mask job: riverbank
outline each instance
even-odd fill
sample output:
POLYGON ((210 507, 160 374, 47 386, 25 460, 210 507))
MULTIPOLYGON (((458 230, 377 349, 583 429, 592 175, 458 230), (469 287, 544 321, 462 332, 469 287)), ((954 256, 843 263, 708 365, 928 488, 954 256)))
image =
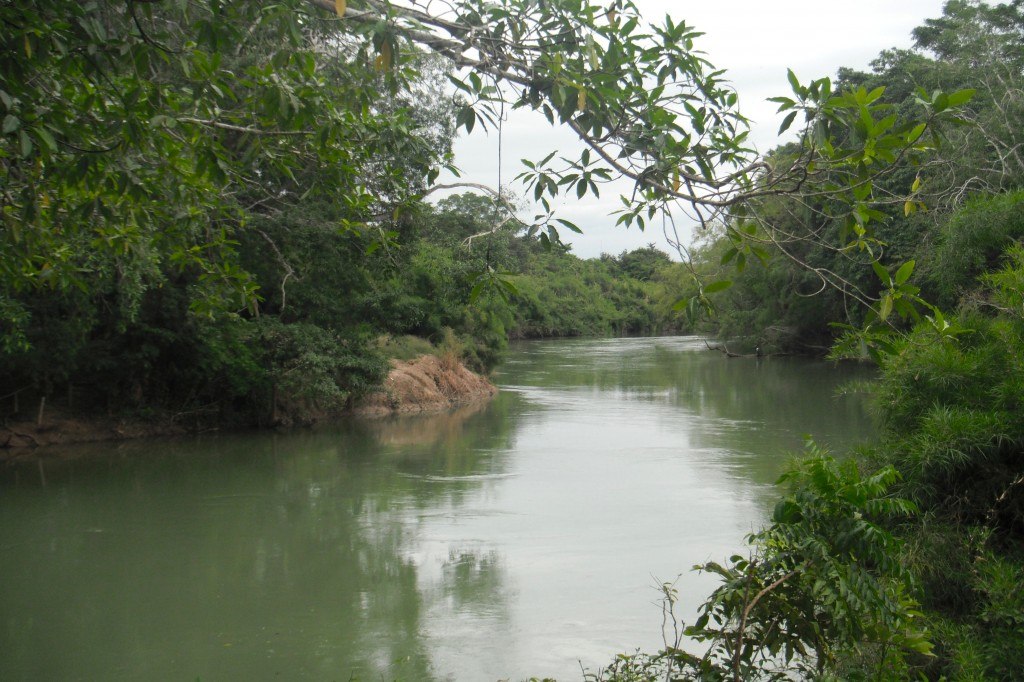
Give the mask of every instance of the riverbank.
MULTIPOLYGON (((399 414, 434 413, 477 402, 488 400, 497 393, 497 387, 486 378, 469 370, 455 358, 424 355, 411 360, 392 360, 390 372, 381 389, 370 393, 346 409, 317 411, 316 418, 303 425, 351 416, 370 418, 399 414)), ((51 446, 106 441, 117 441, 151 437, 183 435, 195 431, 170 414, 149 419, 108 417, 66 412, 58 408, 47 408, 43 421, 13 420, 0 426, 0 459, 51 446)))
POLYGON ((471 371, 455 358, 424 355, 411 361, 391 360, 391 369, 382 389, 371 393, 360 400, 350 412, 358 416, 384 416, 394 414, 407 414, 437 412, 474 402, 490 399, 497 393, 497 387, 486 378, 471 371))
MULTIPOLYGON (((494 380, 503 389, 494 400, 432 415, 345 420, 312 428, 254 431, 26 451, 22 467, 0 465, 0 546, 13 549, 0 555, 6 626, 0 679, 111 679, 127 668, 138 678, 160 679, 168 668, 193 678, 261 679, 267 670, 315 679, 414 680, 581 679, 581 664, 591 671, 608 665, 618 651, 662 647, 657 581, 674 580, 682 568, 743 549, 743 532, 760 527, 776 502, 770 486, 805 433, 812 432, 839 450, 872 432, 858 394, 834 398, 837 387, 864 376, 862 369, 791 358, 762 362, 710 353, 696 337, 551 340, 514 344, 494 380), (168 605, 166 617, 153 618, 154 606, 168 605), (692 533, 679 528, 679 518, 691 519, 692 533)), ((677 583, 680 617, 695 620, 694 607, 711 589, 708 575, 685 572, 677 583)))
POLYGON ((90 415, 70 414, 58 409, 50 408, 42 422, 30 421, 12 421, 0 426, 0 459, 20 454, 39 448, 57 445, 124 440, 151 437, 182 435, 191 431, 168 416, 152 419, 98 417, 90 415))

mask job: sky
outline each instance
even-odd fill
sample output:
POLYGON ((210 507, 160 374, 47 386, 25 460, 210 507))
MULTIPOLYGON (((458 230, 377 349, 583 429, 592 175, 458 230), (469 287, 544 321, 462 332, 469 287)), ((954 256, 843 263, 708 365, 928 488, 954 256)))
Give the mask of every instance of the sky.
MULTIPOLYGON (((825 76, 834 77, 839 67, 867 70, 871 61, 885 48, 912 46, 911 31, 926 19, 941 16, 944 0, 779 0, 717 0, 704 2, 656 0, 634 0, 645 18, 658 24, 666 13, 705 33, 695 44, 717 68, 723 68, 739 94, 740 110, 753 121, 751 139, 757 149, 765 152, 777 144, 776 132, 781 121, 768 97, 791 94, 786 68, 792 68, 802 83, 825 76)), ((565 198, 556 202, 556 216, 573 221, 585 231, 581 236, 562 229, 562 240, 572 244, 572 252, 585 259, 605 253, 617 254, 653 243, 660 248, 674 254, 658 226, 648 226, 646 231, 616 227, 613 212, 620 204, 619 193, 630 191, 629 183, 602 189, 601 197, 565 198)), ((569 130, 552 127, 541 114, 516 110, 502 126, 501 184, 522 196, 526 189, 512 180, 522 169, 520 158, 539 160, 555 149, 570 157, 578 153, 580 144, 569 130)), ((462 172, 461 180, 498 187, 498 134, 477 129, 470 136, 463 133, 455 145, 456 163, 462 172)), ((528 219, 538 212, 530 208, 522 214, 528 219)), ((439 182, 459 182, 449 175, 439 182)))

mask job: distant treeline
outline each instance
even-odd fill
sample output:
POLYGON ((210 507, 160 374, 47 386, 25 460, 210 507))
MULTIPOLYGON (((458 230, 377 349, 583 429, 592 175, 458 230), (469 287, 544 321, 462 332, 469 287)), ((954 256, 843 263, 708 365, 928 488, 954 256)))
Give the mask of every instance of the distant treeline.
MULTIPOLYGON (((672 295, 664 286, 665 271, 680 266, 652 246, 592 260, 580 260, 559 244, 546 246, 508 221, 502 228, 503 209, 485 196, 465 194, 418 206, 383 243, 359 230, 339 228, 339 209, 325 201, 306 201, 270 217, 256 217, 235 235, 239 264, 250 275, 260 298, 256 307, 229 314, 197 314, 191 294, 196 282, 189 273, 166 269, 156 286, 140 286, 113 275, 87 290, 74 288, 16 293, 9 300, 23 318, 20 344, 8 336, 0 366, 0 385, 23 390, 17 404, 25 417, 31 414, 45 395, 53 406, 113 413, 203 415, 205 420, 262 424, 273 411, 271 403, 337 408, 380 384, 386 374, 388 357, 404 354, 402 337, 413 336, 428 340, 438 352, 454 352, 477 371, 487 372, 499 362, 510 338, 644 334, 675 331, 679 323, 657 304, 672 295)), ((0 408, 9 417, 16 402, 8 397, 0 408)))

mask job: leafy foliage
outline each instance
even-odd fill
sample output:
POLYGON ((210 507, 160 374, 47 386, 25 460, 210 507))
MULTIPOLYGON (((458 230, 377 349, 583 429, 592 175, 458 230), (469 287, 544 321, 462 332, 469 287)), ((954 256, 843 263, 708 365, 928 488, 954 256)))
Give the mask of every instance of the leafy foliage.
MULTIPOLYGON (((137 332, 146 338, 129 395, 145 393, 168 356, 175 329, 208 330, 189 316, 251 324, 267 313, 286 323, 310 321, 330 336, 367 338, 366 327, 432 336, 449 327, 483 340, 467 346, 481 366, 493 364, 508 333, 517 334, 508 300, 519 293, 495 238, 469 271, 414 235, 417 209, 447 161, 453 125, 471 129, 505 105, 534 108, 575 131, 588 145, 578 158, 527 161, 521 180, 547 210, 526 233, 550 248, 559 246, 556 228, 579 229, 551 214, 549 201, 565 191, 585 197, 617 173, 635 179, 637 191, 624 200, 620 223, 641 226, 676 202, 690 203, 703 223, 720 214, 744 253, 760 253, 745 222, 758 222, 757 202, 816 185, 848 219, 859 245, 870 245, 875 183, 900 159, 913 159, 933 145, 924 137, 970 95, 936 93, 923 99, 923 123, 889 117, 878 88, 833 89, 827 78, 805 85, 792 78, 793 98, 779 98, 780 107, 802 116, 806 128, 800 148, 784 159, 759 160, 745 146, 745 122, 724 77, 695 48, 696 30, 673 19, 645 28, 636 8, 625 0, 600 8, 582 0, 479 2, 403 7, 367 0, 357 8, 325 0, 246 3, 128 2, 122 5, 48 0, 43 3, 8 2, 0 12, 3 191, 3 237, 0 241, 0 315, 5 323, 3 349, 32 357, 7 375, 13 383, 33 383, 42 393, 83 376, 74 363, 97 338, 137 332), (75 299, 84 293, 86 314, 59 344, 43 328, 75 299), (463 92, 461 103, 442 95, 443 68, 422 56, 426 48, 466 70, 447 79, 463 92), (465 308, 456 287, 466 284, 481 308, 465 308), (154 308, 166 297, 175 303, 167 315, 154 308), (47 361, 60 353, 68 367, 47 361)), ((604 295, 575 319, 546 319, 582 289, 524 283, 522 334, 633 332, 654 328, 645 285, 616 286, 593 265, 577 275, 604 295)), ((622 267, 650 282, 658 265, 637 258, 622 267)), ((722 284, 697 285, 701 303, 722 284)), ((173 384, 163 402, 175 402, 183 384, 173 384)), ((189 338, 192 347, 206 348, 204 339, 189 338)))
POLYGON ((341 410, 350 400, 379 385, 386 376, 387 364, 382 356, 366 353, 358 344, 354 353, 345 342, 321 327, 309 324, 297 323, 283 325, 272 318, 264 317, 257 326, 253 340, 264 367, 269 368, 269 377, 273 388, 271 409, 274 421, 279 420, 278 411, 283 407, 290 412, 289 420, 303 420, 321 411, 341 410))
POLYGON ((945 309, 953 309, 976 289, 980 276, 997 268, 1007 247, 1024 237, 1024 193, 1018 192, 995 195, 978 195, 953 214, 942 226, 935 240, 935 245, 928 261, 923 284, 937 305, 945 309))
MULTIPOLYGON (((871 660, 877 671, 895 678, 908 671, 908 656, 928 656, 931 648, 911 591, 910 576, 898 560, 902 544, 884 524, 915 512, 914 505, 893 495, 893 485, 900 476, 891 466, 863 476, 852 460, 838 462, 809 441, 805 458, 793 466, 780 480, 790 491, 776 506, 771 526, 748 537, 751 548, 749 556, 735 555, 726 563, 710 562, 694 568, 717 575, 722 583, 699 609, 697 620, 682 633, 706 647, 702 656, 684 651, 681 640, 655 655, 622 656, 593 679, 617 682, 628 680, 731 680, 817 678, 836 668, 838 659, 854 654, 871 660)), ((666 598, 674 600, 672 588, 666 588, 666 598)))
POLYGON ((820 673, 834 662, 837 652, 871 644, 888 650, 883 665, 892 666, 907 650, 928 653, 929 646, 923 632, 915 625, 916 605, 908 593, 907 576, 898 563, 899 542, 879 524, 886 518, 908 514, 914 506, 891 495, 891 487, 899 475, 891 467, 862 478, 852 460, 839 464, 810 443, 808 457, 781 479, 792 491, 776 505, 772 525, 749 538, 754 548, 750 557, 734 556, 727 565, 708 563, 700 569, 721 575, 723 583, 700 609, 700 616, 686 634, 712 644, 701 664, 719 670, 721 676, 747 680, 778 665, 772 676, 786 677, 786 668, 805 674, 820 673))
MULTIPOLYGON (((1018 236, 1020 169, 1016 153, 1022 120, 1020 93, 1024 91, 1019 62, 1020 7, 1014 5, 948 2, 942 18, 928 20, 916 33, 917 49, 883 51, 868 74, 842 68, 834 88, 837 92, 854 91, 873 107, 882 87, 889 102, 880 106, 894 125, 915 120, 924 101, 939 108, 957 105, 956 124, 943 128, 943 136, 925 158, 898 157, 868 192, 878 200, 860 215, 871 228, 862 231, 857 211, 834 196, 803 197, 775 196, 750 204, 757 217, 709 225, 694 248, 691 261, 699 280, 732 282, 732 286, 699 305, 713 312, 702 328, 783 351, 825 350, 837 336, 847 335, 846 355, 860 356, 887 352, 887 335, 931 317, 938 329, 948 322, 935 308, 950 311, 974 288, 977 275, 997 265, 1001 252, 1018 236)), ((773 151, 768 158, 783 168, 806 151, 793 144, 773 151)), ((701 290, 687 292, 682 299, 703 300, 701 290)), ((863 135, 863 131, 852 129, 838 135, 863 135)), ((780 104, 796 106, 798 99, 790 98, 780 104)), ((842 183, 837 175, 826 182, 842 183)))

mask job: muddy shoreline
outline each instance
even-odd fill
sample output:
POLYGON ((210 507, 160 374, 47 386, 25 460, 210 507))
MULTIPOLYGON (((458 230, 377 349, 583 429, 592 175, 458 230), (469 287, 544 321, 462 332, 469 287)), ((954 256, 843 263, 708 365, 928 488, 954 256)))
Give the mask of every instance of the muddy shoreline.
MULTIPOLYGON (((392 360, 390 373, 381 388, 363 397, 355 405, 345 409, 319 411, 313 421, 303 422, 301 426, 310 426, 348 417, 377 418, 398 414, 426 414, 447 411, 461 406, 489 400, 497 393, 497 387, 486 378, 469 370, 457 360, 427 355, 408 361, 392 360)), ((97 442, 111 442, 153 437, 181 436, 197 432, 167 416, 151 419, 116 418, 66 413, 57 409, 49 409, 40 425, 33 421, 13 421, 0 426, 0 460, 23 458, 50 446, 97 442)), ((259 427, 236 427, 232 425, 229 430, 247 430, 259 427)))

